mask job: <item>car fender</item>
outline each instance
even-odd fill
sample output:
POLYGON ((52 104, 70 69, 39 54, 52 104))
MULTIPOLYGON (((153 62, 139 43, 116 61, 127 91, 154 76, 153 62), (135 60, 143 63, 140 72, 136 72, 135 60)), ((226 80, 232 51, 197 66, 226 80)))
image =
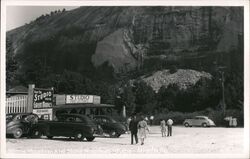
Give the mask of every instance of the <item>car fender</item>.
POLYGON ((22 125, 13 125, 9 127, 8 126, 6 130, 6 134, 13 134, 14 130, 18 128, 21 128, 22 129, 24 134, 28 133, 24 131, 24 126, 22 125))
POLYGON ((186 122, 188 124, 190 125, 188 126, 192 126, 192 122, 189 122, 191 121, 186 119, 183 123, 184 126, 186 122))

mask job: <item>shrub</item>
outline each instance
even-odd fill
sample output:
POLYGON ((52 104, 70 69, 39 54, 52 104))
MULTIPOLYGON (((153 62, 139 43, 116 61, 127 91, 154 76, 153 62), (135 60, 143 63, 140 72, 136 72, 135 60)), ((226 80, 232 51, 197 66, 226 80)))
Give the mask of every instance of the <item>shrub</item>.
POLYGON ((216 111, 211 111, 207 116, 212 120, 213 120, 217 127, 218 126, 225 126, 224 115, 223 117, 223 112, 215 110, 216 111))
POLYGON ((172 74, 176 72, 177 72, 177 68, 174 64, 172 67, 171 65, 169 72, 172 74))

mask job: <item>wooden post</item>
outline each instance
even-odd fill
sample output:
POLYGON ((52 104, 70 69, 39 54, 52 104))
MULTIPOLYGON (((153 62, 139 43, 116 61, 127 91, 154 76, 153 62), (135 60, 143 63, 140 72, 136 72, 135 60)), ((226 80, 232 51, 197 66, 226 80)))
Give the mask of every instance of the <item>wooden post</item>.
POLYGON ((29 84, 28 91, 28 96, 27 107, 27 111, 28 113, 33 112, 33 96, 35 85, 33 84, 29 84))

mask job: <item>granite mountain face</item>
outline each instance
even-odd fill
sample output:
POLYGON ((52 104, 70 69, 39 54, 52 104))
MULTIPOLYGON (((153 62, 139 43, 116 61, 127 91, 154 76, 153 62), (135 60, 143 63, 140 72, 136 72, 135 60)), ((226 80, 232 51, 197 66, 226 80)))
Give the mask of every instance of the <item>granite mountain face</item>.
POLYGON ((168 69, 168 66, 173 65, 183 68, 189 68, 202 71, 210 71, 214 64, 219 65, 223 63, 232 69, 234 67, 232 63, 239 66, 239 71, 243 71, 243 53, 239 53, 231 55, 231 50, 236 50, 243 46, 243 7, 133 7, 92 7, 82 7, 69 11, 56 11, 46 15, 42 15, 30 23, 16 29, 7 32, 7 39, 10 43, 14 54, 17 58, 20 65, 18 72, 28 72, 32 66, 37 67, 46 72, 47 68, 54 73, 61 73, 64 69, 86 74, 90 74, 93 69, 108 67, 116 74, 125 74, 129 72, 146 68, 147 71, 155 71, 163 67, 154 67, 160 64, 166 66, 162 69, 168 69), (34 59, 41 59, 35 64, 31 64, 34 59), (235 60, 234 56, 239 56, 235 60))

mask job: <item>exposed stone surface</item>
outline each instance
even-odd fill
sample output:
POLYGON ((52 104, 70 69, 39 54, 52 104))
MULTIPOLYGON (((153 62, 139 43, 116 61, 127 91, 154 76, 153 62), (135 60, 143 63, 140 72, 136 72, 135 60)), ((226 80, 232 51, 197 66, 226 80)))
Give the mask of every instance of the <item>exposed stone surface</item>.
POLYGON ((211 74, 204 72, 200 72, 193 70, 187 69, 189 70, 179 69, 178 71, 172 74, 170 74, 169 70, 158 71, 148 77, 143 76, 141 77, 146 83, 152 87, 154 91, 158 92, 159 89, 163 86, 167 87, 170 84, 176 84, 178 85, 180 89, 186 89, 190 86, 195 85, 196 82, 203 77, 206 78, 210 79, 212 78, 211 74))
POLYGON ((116 72, 121 72, 123 68, 124 69, 127 69, 123 71, 127 71, 131 70, 136 67, 136 59, 132 56, 131 52, 135 52, 135 47, 130 44, 130 47, 127 47, 126 43, 124 39, 124 29, 120 29, 106 37, 101 41, 98 42, 97 45, 95 53, 92 57, 92 61, 95 66, 99 66, 105 62, 106 61, 108 61, 111 66, 115 66, 114 68, 116 72), (129 50, 131 49, 129 48, 134 49, 134 50, 129 50))
MULTIPOLYGON (((82 44, 87 44, 91 42, 98 44, 92 60, 95 66, 102 64, 106 59, 116 70, 123 70, 128 68, 130 69, 140 65, 142 56, 149 58, 152 56, 163 56, 169 59, 179 57, 179 53, 188 57, 201 50, 220 51, 228 51, 232 48, 237 46, 239 42, 239 38, 243 35, 243 7, 122 7, 119 6, 115 7, 81 7, 74 10, 48 16, 47 15, 21 27, 7 32, 7 38, 11 41, 16 54, 22 53, 25 44, 52 38, 61 31, 65 32, 75 27, 82 31, 76 34, 72 34, 72 39, 80 39, 82 44)), ((57 48, 61 47, 59 42, 57 48)))

